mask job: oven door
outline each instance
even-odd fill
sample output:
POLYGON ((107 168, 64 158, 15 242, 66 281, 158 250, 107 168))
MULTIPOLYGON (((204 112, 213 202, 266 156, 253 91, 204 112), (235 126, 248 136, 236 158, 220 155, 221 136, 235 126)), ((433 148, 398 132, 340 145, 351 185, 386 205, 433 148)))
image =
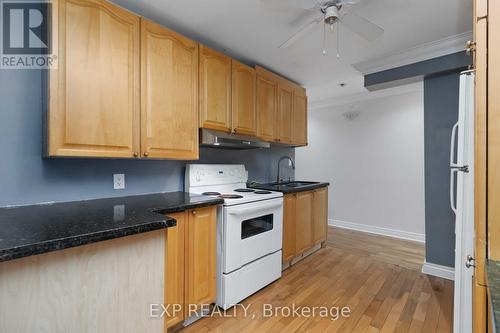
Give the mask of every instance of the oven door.
POLYGON ((282 249, 283 198, 276 198, 267 200, 234 206, 224 207, 223 230, 223 247, 222 264, 223 272, 227 274, 238 269, 247 264, 266 255, 282 249))

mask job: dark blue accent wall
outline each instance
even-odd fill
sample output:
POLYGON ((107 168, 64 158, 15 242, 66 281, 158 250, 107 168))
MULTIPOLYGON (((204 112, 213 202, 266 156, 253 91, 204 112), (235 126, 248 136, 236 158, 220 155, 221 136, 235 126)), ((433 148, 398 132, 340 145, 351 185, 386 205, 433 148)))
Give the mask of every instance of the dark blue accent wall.
POLYGON ((464 68, 471 64, 472 58, 464 51, 454 53, 399 67, 371 74, 364 75, 364 86, 371 91, 393 87, 407 83, 410 83, 420 81, 425 77, 439 73, 456 70, 458 68, 464 68))
POLYGON ((424 95, 425 171, 425 213, 426 219, 425 223, 426 235, 426 260, 432 263, 452 267, 454 266, 455 233, 455 216, 450 206, 450 143, 452 127, 458 120, 459 86, 459 70, 448 72, 426 77, 424 81, 424 95))
MULTIPOLYGON (((173 161, 84 159, 42 159, 42 72, 38 70, 0 70, 0 150, 2 154, 0 161, 0 206, 27 204, 55 201, 68 201, 157 192, 182 190, 184 185, 184 168, 186 162, 173 161), (112 173, 126 173, 126 190, 112 190, 112 173)), ((264 150, 229 151, 202 148, 200 152, 200 160, 195 163, 243 163, 248 167, 250 180, 267 181, 276 178, 276 167, 279 157, 286 155, 294 156, 294 148, 275 148, 264 150)), ((288 171, 283 167, 283 173, 288 171)))

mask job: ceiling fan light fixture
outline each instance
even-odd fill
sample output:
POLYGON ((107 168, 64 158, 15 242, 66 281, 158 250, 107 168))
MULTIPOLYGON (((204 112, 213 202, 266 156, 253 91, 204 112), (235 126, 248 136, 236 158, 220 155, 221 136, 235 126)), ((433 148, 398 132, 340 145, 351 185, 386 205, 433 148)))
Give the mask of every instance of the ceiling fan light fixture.
POLYGON ((327 7, 324 11, 325 15, 324 20, 325 24, 332 26, 334 24, 338 21, 339 17, 339 9, 334 5, 327 7))

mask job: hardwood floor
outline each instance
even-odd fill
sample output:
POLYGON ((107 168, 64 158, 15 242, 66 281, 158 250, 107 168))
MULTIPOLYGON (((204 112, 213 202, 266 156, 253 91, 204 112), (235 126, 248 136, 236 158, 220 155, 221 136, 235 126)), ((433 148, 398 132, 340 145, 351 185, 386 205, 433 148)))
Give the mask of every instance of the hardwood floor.
POLYGON ((452 332, 453 298, 453 282, 420 273, 424 255, 423 244, 329 227, 327 246, 296 264, 284 272, 282 278, 245 300, 242 305, 249 308, 245 311, 242 307, 230 309, 221 315, 217 310, 209 317, 204 318, 182 330, 183 333, 192 332, 426 332, 452 332), (318 311, 315 316, 302 312, 302 316, 293 316, 281 315, 268 317, 263 308, 264 304, 271 304, 275 310, 281 307, 316 307, 339 308, 347 307, 351 310, 348 317, 339 316, 339 320, 333 320, 335 312, 321 316, 318 311))

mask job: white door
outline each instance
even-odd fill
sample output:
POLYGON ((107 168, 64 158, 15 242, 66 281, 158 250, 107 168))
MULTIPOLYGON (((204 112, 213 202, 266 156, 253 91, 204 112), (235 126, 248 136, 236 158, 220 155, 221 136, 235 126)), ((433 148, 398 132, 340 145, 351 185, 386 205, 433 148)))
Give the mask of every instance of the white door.
POLYGON ((456 242, 455 251, 454 322, 454 333, 472 333, 472 296, 474 268, 471 266, 474 248, 474 94, 474 76, 472 72, 467 72, 460 76, 459 120, 453 129, 450 162, 451 172, 450 196, 452 208, 456 215, 455 226, 456 242), (454 181, 456 175, 456 185, 454 181))

